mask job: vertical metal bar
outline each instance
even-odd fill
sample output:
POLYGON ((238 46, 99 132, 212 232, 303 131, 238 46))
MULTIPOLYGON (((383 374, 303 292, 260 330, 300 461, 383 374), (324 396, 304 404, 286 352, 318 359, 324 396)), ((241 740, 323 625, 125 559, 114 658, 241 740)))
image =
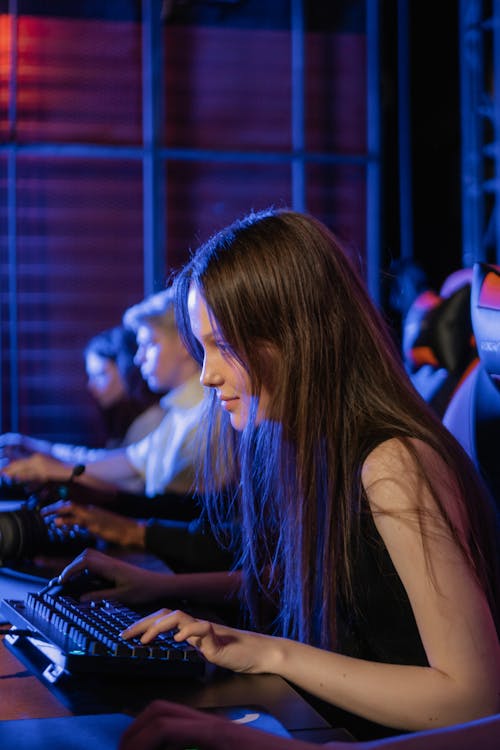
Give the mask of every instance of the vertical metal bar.
MULTIPOLYGON (((483 240, 483 231, 485 216, 483 189, 483 122, 480 114, 481 94, 483 87, 483 33, 481 29, 482 0, 460 0, 459 15, 459 39, 461 118, 462 224, 462 262, 464 267, 472 266, 475 260, 485 260, 486 249, 483 240)), ((498 133, 496 133, 496 143, 498 143, 498 133)))
POLYGON ((9 353, 10 375, 10 430, 19 431, 19 363, 17 297, 17 258, 16 195, 16 154, 15 149, 9 149, 7 163, 7 222, 8 244, 8 305, 9 327, 9 353))
POLYGON ((370 293, 375 303, 380 304, 380 229, 381 225, 380 212, 380 149, 381 130, 380 119, 380 41, 379 4, 378 0, 367 0, 366 9, 367 67, 366 73, 367 83, 367 206, 366 223, 367 285, 370 293))
POLYGON ((306 211, 305 162, 304 158, 305 144, 305 38, 304 5, 303 0, 291 0, 291 84, 292 100, 291 104, 292 112, 292 148, 293 152, 292 169, 292 207, 297 211, 306 211))
POLYGON ((411 152, 411 112, 410 97, 411 83, 410 56, 409 52, 410 38, 409 29, 410 25, 408 0, 398 0, 398 22, 397 47, 398 69, 398 140, 399 162, 399 183, 400 235, 400 254, 402 258, 412 259, 414 254, 413 241, 413 229, 412 178, 413 174, 411 152))
POLYGON ((161 21, 161 0, 142 0, 142 96, 143 118, 143 218, 144 264, 144 294, 148 295, 164 287, 167 262, 166 233, 165 174, 165 168, 159 153, 161 143, 163 119, 163 82, 164 78, 163 47, 163 25, 161 21))
POLYGON ((10 31, 11 43, 9 65, 9 99, 8 103, 9 137, 10 143, 7 156, 7 244, 8 276, 7 280, 8 300, 9 355, 10 375, 10 430, 19 431, 19 366, 17 296, 17 231, 16 208, 16 166, 15 130, 17 115, 16 105, 17 101, 17 68, 18 46, 18 15, 17 0, 9 0, 10 31))
POLYGON ((494 0, 493 7, 493 22, 492 26, 494 62, 493 64, 494 108, 495 157, 495 201, 494 205, 495 215, 496 238, 495 249, 495 263, 500 264, 500 31, 499 27, 500 21, 500 0, 494 0))
POLYGON ((8 89, 8 124, 9 140, 13 142, 15 138, 16 112, 17 100, 17 48, 18 44, 17 35, 17 0, 9 0, 10 38, 9 72, 8 89))

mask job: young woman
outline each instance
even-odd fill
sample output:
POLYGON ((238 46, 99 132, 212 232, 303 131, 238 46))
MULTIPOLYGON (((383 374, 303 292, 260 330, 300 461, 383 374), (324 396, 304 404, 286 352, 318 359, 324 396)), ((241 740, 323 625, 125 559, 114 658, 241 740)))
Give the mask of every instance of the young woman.
POLYGON ((199 381, 199 367, 189 354, 180 339, 175 320, 174 297, 171 289, 165 289, 126 311, 124 318, 126 328, 134 332, 137 342, 137 350, 134 361, 150 390, 159 393, 167 393, 160 401, 161 421, 145 435, 131 444, 110 450, 103 449, 91 454, 87 461, 63 456, 58 451, 39 449, 37 444, 25 446, 34 452, 26 458, 11 461, 0 473, 8 479, 23 482, 66 481, 70 475, 75 462, 87 463, 85 471, 74 482, 90 488, 105 491, 123 490, 140 492, 152 497, 168 492, 189 493, 194 480, 195 470, 195 455, 193 438, 202 410, 203 391, 199 381))
MULTIPOLYGON (((153 430, 165 415, 159 403, 161 394, 153 392, 142 377, 140 368, 134 360, 137 350, 135 332, 123 326, 117 326, 101 332, 90 339, 84 350, 84 359, 87 378, 87 387, 101 414, 103 423, 104 449, 110 449, 128 445, 140 439, 153 430)), ((0 436, 0 448, 10 448, 13 454, 41 451, 71 463, 84 463, 97 457, 100 450, 40 440, 26 435, 11 433, 0 436)))
POLYGON ((84 354, 88 382, 86 386, 101 410, 106 431, 106 440, 105 447, 109 449, 128 445, 139 440, 154 429, 160 422, 164 415, 159 402, 161 393, 151 391, 141 375, 140 368, 135 361, 137 350, 136 337, 134 331, 123 326, 116 326, 93 337, 86 346, 84 354))
MULTIPOLYGON (((152 392, 142 377, 139 365, 135 360, 137 349, 135 333, 123 325, 104 330, 90 339, 84 350, 84 357, 88 391, 95 401, 102 418, 103 447, 91 448, 83 446, 48 441, 17 433, 0 434, 0 452, 6 460, 27 457, 34 453, 48 456, 71 466, 88 463, 106 455, 109 450, 125 447, 139 441, 155 429, 165 416, 160 401, 161 393, 152 392)), ((142 483, 133 477, 127 487, 131 492, 140 488, 142 483)))
POLYGON ((386 728, 369 728, 353 718, 342 721, 359 739, 396 730, 422 730, 469 720, 500 711, 500 650, 496 628, 498 596, 494 522, 490 504, 465 454, 410 387, 393 343, 354 268, 331 233, 315 219, 286 210, 254 214, 222 231, 198 250, 177 279, 177 318, 191 352, 203 366, 201 382, 212 391, 207 445, 214 446, 213 431, 218 435, 218 449, 207 453, 202 480, 214 527, 236 510, 241 521, 243 581, 253 630, 243 631, 198 620, 183 612, 162 610, 140 621, 123 633, 126 638, 139 635, 147 643, 164 630, 178 629, 176 639, 190 641, 210 662, 240 672, 278 674, 314 697, 386 728), (224 507, 218 487, 234 486, 232 508, 224 507), (274 617, 265 634, 254 632, 274 617))

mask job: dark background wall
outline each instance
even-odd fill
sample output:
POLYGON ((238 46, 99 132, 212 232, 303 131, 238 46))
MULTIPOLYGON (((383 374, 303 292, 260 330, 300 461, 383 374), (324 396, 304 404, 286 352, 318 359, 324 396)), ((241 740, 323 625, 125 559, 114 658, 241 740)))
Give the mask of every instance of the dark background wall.
POLYGON ((414 244, 416 257, 420 259, 437 290, 447 274, 461 266, 461 193, 459 68, 458 25, 458 2, 431 3, 427 1, 411 3, 410 21, 411 25, 410 55, 411 75, 411 122, 414 199, 414 244))
MULTIPOLYGON (((8 73, 0 81, 0 245, 2 430, 17 429, 46 437, 99 442, 98 419, 86 392, 80 351, 94 332, 119 321, 124 309, 144 294, 141 60, 141 2, 18 1, 16 91, 12 105, 12 25, 6 0, 0 0, 0 68, 8 73)), ((292 204, 292 87, 289 1, 242 0, 238 2, 189 2, 164 4, 165 76, 165 115, 160 144, 166 172, 165 218, 168 272, 186 260, 189 250, 212 232, 249 209, 292 204)), ((398 162, 397 2, 380 2, 381 42, 381 274, 400 253, 399 197, 402 179, 412 180, 415 253, 436 289, 446 275, 460 265, 460 187, 457 10, 454 3, 411 2, 408 54, 411 76, 411 173, 401 176, 398 162)), ((305 167, 305 206, 335 230, 363 263, 367 256, 367 14, 364 0, 329 3, 317 0, 305 3, 305 115, 304 148, 310 156, 305 167)))

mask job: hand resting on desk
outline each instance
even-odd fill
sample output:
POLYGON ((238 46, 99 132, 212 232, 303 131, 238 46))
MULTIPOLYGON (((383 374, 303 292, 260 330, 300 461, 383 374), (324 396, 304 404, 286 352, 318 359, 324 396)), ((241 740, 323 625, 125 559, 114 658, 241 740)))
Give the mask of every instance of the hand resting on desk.
POLYGON ((495 716, 456 726, 374 741, 347 743, 334 741, 322 745, 266 734, 259 730, 235 723, 223 718, 165 701, 155 701, 143 711, 124 733, 118 750, 154 750, 163 747, 173 750, 192 748, 199 750, 302 750, 316 750, 320 747, 330 750, 343 750, 349 748, 364 750, 470 750, 475 747, 484 750, 497 750, 500 745, 500 716, 495 716))

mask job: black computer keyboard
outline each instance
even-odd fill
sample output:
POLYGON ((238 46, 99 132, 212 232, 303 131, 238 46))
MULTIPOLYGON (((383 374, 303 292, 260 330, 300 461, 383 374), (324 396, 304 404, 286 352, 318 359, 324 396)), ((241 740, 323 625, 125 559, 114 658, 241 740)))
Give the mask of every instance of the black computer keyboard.
POLYGON ((81 602, 67 596, 55 596, 48 594, 28 594, 24 601, 7 599, 2 599, 1 606, 3 614, 13 627, 7 639, 12 643, 16 641, 16 629, 35 631, 28 639, 31 645, 43 652, 52 665, 45 676, 53 682, 63 673, 91 672, 104 673, 131 673, 145 676, 182 677, 194 677, 204 675, 205 662, 199 653, 187 643, 174 641, 172 632, 159 634, 150 645, 143 645, 138 638, 126 641, 118 634, 141 617, 138 613, 117 601, 81 602))

